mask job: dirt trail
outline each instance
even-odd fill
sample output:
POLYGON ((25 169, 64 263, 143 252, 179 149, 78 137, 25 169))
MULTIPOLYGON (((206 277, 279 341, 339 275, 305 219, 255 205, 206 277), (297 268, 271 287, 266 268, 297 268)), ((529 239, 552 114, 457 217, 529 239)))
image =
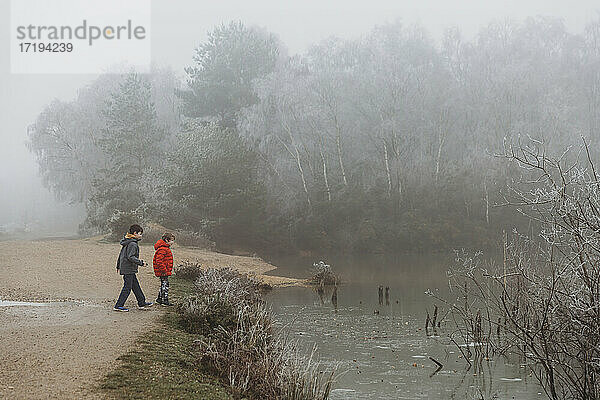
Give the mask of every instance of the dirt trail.
MULTIPOLYGON (((115 365, 117 357, 125 353, 138 337, 152 328, 161 312, 160 307, 145 311, 136 309, 135 298, 132 293, 126 305, 132 310, 128 313, 118 313, 111 310, 122 284, 122 279, 115 270, 116 257, 120 248, 118 244, 100 243, 96 237, 82 240, 16 241, 0 242, 0 299, 45 302, 45 305, 19 305, 3 306, 0 301, 0 358, 3 364, 0 376, 0 398, 23 399, 75 399, 100 397, 93 389, 101 378, 115 365)), ((204 265, 217 267, 230 266, 240 271, 252 274, 272 284, 295 284, 296 280, 261 275, 274 267, 258 258, 225 255, 203 250, 174 247, 175 262, 187 259, 198 261, 204 265)), ((155 298, 158 286, 151 267, 141 268, 138 278, 149 302, 155 298)), ((151 263, 153 248, 142 244, 140 258, 151 263)))

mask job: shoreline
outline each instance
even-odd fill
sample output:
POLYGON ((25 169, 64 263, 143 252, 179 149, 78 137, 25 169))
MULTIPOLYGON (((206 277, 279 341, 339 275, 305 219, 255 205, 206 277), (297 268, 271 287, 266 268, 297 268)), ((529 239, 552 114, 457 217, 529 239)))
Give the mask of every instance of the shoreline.
MULTIPOLYGON (((118 365, 118 358, 133 348, 140 337, 155 328, 164 312, 158 307, 145 311, 137 310, 133 293, 125 304, 131 311, 127 313, 115 313, 112 306, 122 287, 122 277, 116 272, 115 263, 120 247, 118 243, 102 243, 99 236, 81 239, 52 239, 12 240, 0 242, 0 272, 3 277, 1 299, 8 301, 49 302, 44 306, 15 305, 0 307, 0 334, 5 340, 0 341, 0 356, 5 362, 6 367, 0 382, 0 397, 15 398, 46 398, 75 399, 101 397, 93 389, 101 379, 118 365)), ((185 260, 199 263, 204 267, 222 268, 227 266, 276 287, 302 285, 303 280, 264 274, 278 268, 257 257, 235 256, 202 249, 174 246, 175 265, 185 260)), ((137 276, 148 301, 153 301, 159 285, 151 267, 140 267, 137 276)), ((152 244, 141 242, 140 247, 140 258, 150 263, 154 252, 152 244)))
MULTIPOLYGON (((8 301, 74 301, 105 302, 117 295, 122 283, 120 277, 115 281, 114 276, 118 276, 113 265, 119 250, 119 244, 104 241, 102 235, 80 239, 66 238, 37 238, 29 240, 15 239, 0 241, 0 273, 8 277, 3 283, 3 291, 0 295, 0 299, 8 301), (81 285, 68 285, 69 274, 82 274, 81 285), (92 280, 103 287, 89 284, 92 280), (104 293, 112 293, 109 298, 104 293), (107 291, 107 287, 114 288, 107 291)), ((207 268, 220 268, 229 267, 275 287, 300 286, 304 285, 304 279, 280 276, 274 274, 278 267, 256 256, 231 255, 201 248, 174 245, 173 252, 176 265, 184 261, 196 262, 207 268)), ((153 244, 140 242, 140 258, 149 263, 149 267, 139 267, 138 277, 154 278, 151 262, 154 251, 153 244)))

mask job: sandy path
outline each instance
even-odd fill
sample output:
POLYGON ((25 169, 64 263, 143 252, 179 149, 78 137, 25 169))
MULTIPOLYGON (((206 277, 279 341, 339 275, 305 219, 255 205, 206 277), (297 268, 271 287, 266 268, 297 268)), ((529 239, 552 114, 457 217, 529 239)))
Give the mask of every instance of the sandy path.
MULTIPOLYGON (((55 398, 66 399, 97 398, 98 394, 90 390, 115 365, 117 356, 125 353, 138 337, 151 329, 161 311, 158 307, 147 311, 135 309, 135 297, 131 295, 126 305, 132 310, 128 313, 117 313, 111 310, 122 284, 122 279, 115 271, 116 258, 120 248, 118 244, 99 243, 97 238, 81 240, 22 241, 0 242, 0 299, 48 302, 43 306, 0 306, 0 358, 3 370, 0 374, 0 398, 23 399, 40 399, 55 398)), ((175 262, 185 259, 196 260, 204 265, 218 267, 229 266, 257 276, 273 284, 293 284, 296 280, 260 275, 274 267, 257 258, 224 255, 203 250, 174 247, 175 262)), ((152 302, 159 286, 150 268, 141 268, 137 275, 146 296, 152 302)), ((150 262, 154 251, 150 246, 141 246, 140 258, 150 262)))

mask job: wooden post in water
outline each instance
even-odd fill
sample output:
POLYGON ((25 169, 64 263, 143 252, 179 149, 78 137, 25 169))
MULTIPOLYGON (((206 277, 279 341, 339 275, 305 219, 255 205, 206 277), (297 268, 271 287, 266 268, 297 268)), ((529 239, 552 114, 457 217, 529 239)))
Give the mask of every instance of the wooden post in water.
POLYGON ((335 285, 333 291, 331 299, 331 301, 334 307, 334 310, 337 314, 338 309, 338 305, 337 290, 337 285, 335 285))
POLYGON ((387 287, 385 289, 385 300, 386 306, 389 306, 390 304, 390 289, 391 288, 387 287))
POLYGON ((379 286, 378 289, 378 291, 379 305, 383 305, 383 286, 379 286))

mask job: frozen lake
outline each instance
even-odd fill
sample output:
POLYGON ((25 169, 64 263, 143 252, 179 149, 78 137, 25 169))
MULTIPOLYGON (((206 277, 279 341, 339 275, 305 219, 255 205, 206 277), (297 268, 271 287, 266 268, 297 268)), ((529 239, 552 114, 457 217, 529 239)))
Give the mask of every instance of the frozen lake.
MULTIPOLYGON (((449 323, 440 327, 437 336, 427 336, 424 330, 427 308, 431 314, 434 303, 440 307, 440 317, 447 313, 441 303, 426 295, 425 290, 430 289, 442 296, 448 296, 446 272, 453 257, 431 256, 367 257, 362 258, 330 257, 326 260, 344 280, 337 293, 338 306, 336 312, 331 300, 333 289, 327 289, 321 293, 313 288, 294 287, 275 290, 266 297, 280 322, 289 325, 292 335, 308 351, 316 344, 318 357, 327 363, 339 362, 341 373, 330 396, 334 399, 547 399, 541 387, 520 360, 500 357, 486 361, 478 368, 469 368, 460 352, 447 336, 453 326, 449 323), (379 286, 389 287, 389 305, 379 303, 379 286), (444 365, 436 374, 437 365, 428 358, 432 357, 444 365)), ((308 277, 313 260, 301 259, 272 260, 279 268, 273 274, 301 277, 308 277)))

